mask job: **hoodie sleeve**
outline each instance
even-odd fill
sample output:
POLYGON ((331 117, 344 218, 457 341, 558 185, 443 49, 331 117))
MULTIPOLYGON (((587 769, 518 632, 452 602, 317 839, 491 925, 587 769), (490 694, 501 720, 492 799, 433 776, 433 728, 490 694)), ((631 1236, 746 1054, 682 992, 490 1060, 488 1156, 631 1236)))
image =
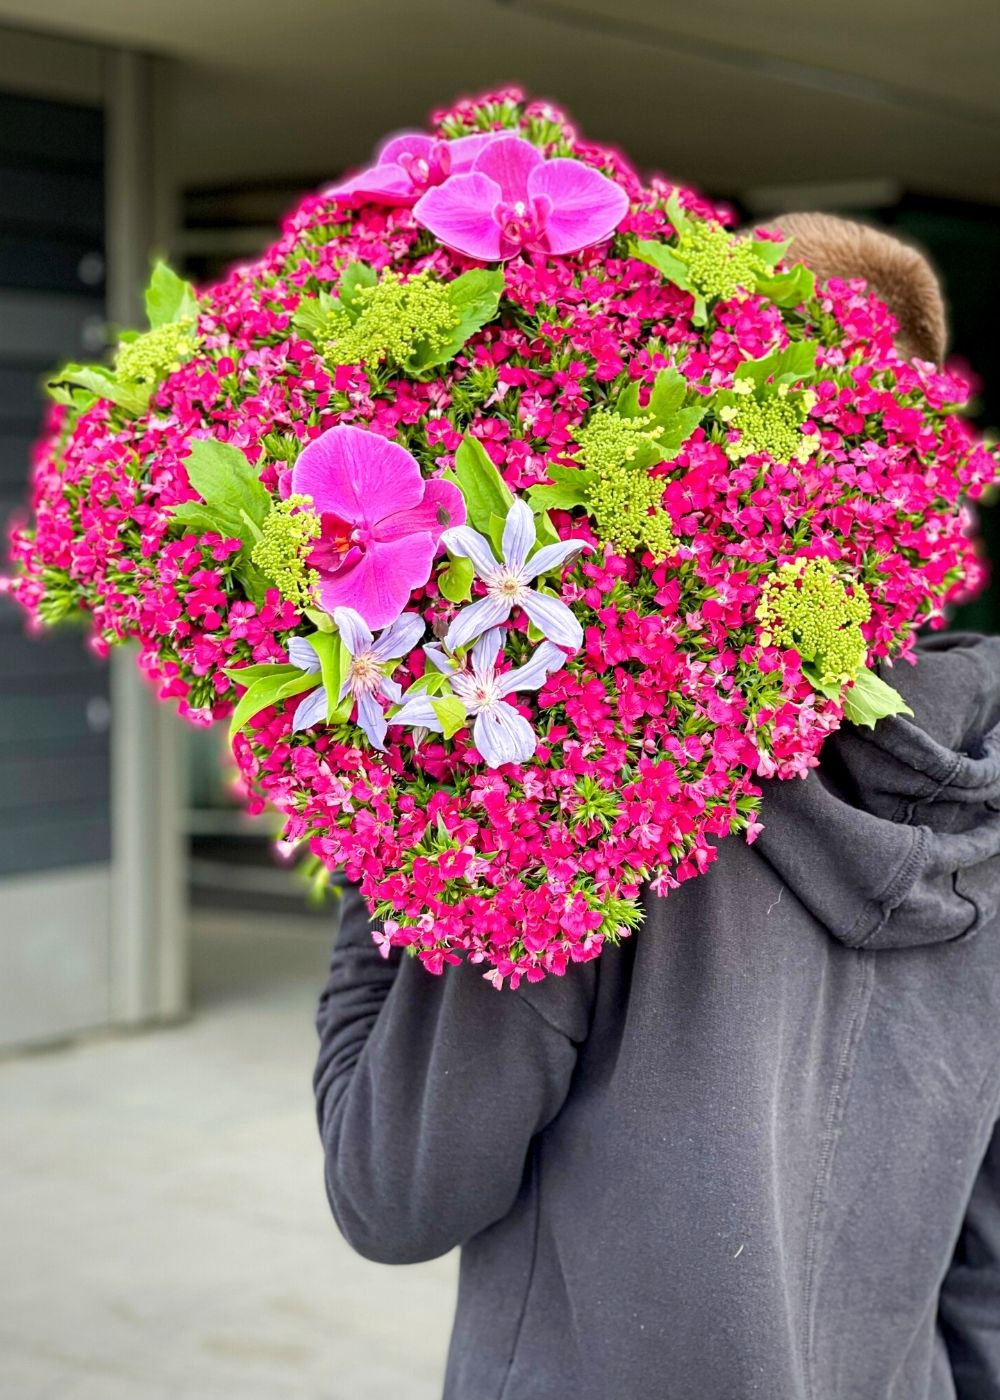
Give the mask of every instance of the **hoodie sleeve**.
POLYGON ((957 1400, 1000 1400, 1000 1127, 998 1123, 976 1182, 956 1250, 941 1292, 939 1319, 951 1361, 957 1400))
POLYGON ((396 949, 384 960, 372 940, 367 910, 356 887, 344 891, 341 924, 317 1018, 320 1047, 314 1083, 328 1197, 339 1228, 354 1250, 379 1263, 412 1263, 439 1256, 509 1213, 519 1191, 532 1138, 552 1120, 562 1106, 588 1024, 595 969, 593 964, 573 968, 570 975, 499 992, 484 980, 481 969, 463 962, 436 977, 396 949))

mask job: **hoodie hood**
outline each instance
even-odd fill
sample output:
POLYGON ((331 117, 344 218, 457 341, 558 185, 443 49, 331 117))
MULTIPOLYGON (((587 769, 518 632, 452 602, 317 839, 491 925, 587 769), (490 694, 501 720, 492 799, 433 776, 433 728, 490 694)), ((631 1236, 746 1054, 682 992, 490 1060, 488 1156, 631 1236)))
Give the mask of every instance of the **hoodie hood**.
POLYGON ((1000 639, 948 632, 918 642, 915 667, 902 662, 886 674, 914 712, 913 717, 893 716, 866 730, 847 724, 823 746, 821 765, 804 780, 766 783, 758 850, 803 903, 839 941, 850 947, 890 950, 973 936, 1000 906, 1000 639))

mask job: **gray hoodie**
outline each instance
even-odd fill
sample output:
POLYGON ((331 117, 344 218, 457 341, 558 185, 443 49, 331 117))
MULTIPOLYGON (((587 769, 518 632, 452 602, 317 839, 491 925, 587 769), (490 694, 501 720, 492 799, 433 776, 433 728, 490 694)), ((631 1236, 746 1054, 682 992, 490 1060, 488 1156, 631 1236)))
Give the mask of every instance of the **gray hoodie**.
POLYGON ((318 1019, 321 1048, 315 1084, 331 1208, 344 1235, 365 1257, 394 1264, 424 1260, 461 1245, 460 1292, 444 1391, 452 1400, 1000 1400, 1000 640, 948 634, 923 643, 918 667, 896 666, 891 676, 916 713, 861 731, 848 726, 825 747, 822 766, 804 781, 768 784, 758 842, 722 841, 714 868, 661 900, 648 895, 642 931, 598 960, 515 992, 496 993, 470 965, 432 977, 410 959, 379 957, 357 892, 349 892, 318 1019))

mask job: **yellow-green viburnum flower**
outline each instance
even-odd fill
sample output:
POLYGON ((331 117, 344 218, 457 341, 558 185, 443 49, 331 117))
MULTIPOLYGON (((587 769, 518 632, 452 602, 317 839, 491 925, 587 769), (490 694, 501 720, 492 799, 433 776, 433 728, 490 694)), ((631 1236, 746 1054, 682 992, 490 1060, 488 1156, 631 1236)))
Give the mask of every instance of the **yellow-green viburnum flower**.
POLYGON ((182 365, 195 352, 196 340, 193 321, 184 319, 161 325, 120 344, 115 356, 115 374, 118 381, 139 385, 156 385, 182 365))
POLYGON ((586 424, 578 432, 579 450, 576 455, 586 468, 600 473, 632 462, 637 456, 648 451, 662 434, 662 428, 653 425, 653 416, 629 417, 606 411, 598 411, 591 414, 586 424))
POLYGON ((286 500, 277 503, 263 521, 260 538, 252 550, 252 561, 276 586, 283 598, 302 610, 316 605, 319 573, 305 563, 312 544, 321 535, 321 524, 318 514, 311 507, 311 498, 303 495, 291 495, 286 500))
MULTIPOLYGON (((805 434, 800 430, 807 419, 814 397, 811 392, 775 394, 761 400, 750 394, 743 395, 737 403, 724 406, 719 411, 719 416, 727 427, 739 430, 739 441, 725 444, 726 453, 732 460, 758 453, 766 453, 777 463, 787 464, 793 460, 804 463, 816 452, 819 441, 818 434, 805 434)), ((739 380, 734 391, 741 393, 739 380)))
POLYGON ((652 416, 632 418, 608 412, 597 412, 579 432, 580 447, 577 457, 592 477, 587 494, 587 506, 593 517, 597 535, 623 554, 645 548, 657 561, 675 552, 678 543, 673 533, 671 517, 662 507, 664 480, 650 476, 643 458, 648 459, 663 429, 652 425, 652 416))
POLYGON ((434 280, 426 269, 405 282, 392 270, 383 273, 376 285, 357 289, 354 297, 361 309, 356 319, 341 311, 331 311, 328 331, 322 346, 325 361, 331 365, 365 363, 374 364, 387 360, 404 365, 417 345, 426 343, 435 350, 445 346, 460 320, 446 285, 434 280))
POLYGON ((690 223, 679 240, 677 253, 686 263, 691 282, 706 299, 733 297, 740 288, 753 291, 758 277, 767 273, 769 268, 754 250, 751 238, 730 235, 721 225, 699 220, 690 223))
POLYGON ((797 650, 805 661, 815 668, 817 681, 821 687, 840 687, 856 676, 866 660, 867 646, 861 627, 871 616, 870 601, 859 582, 848 587, 838 574, 834 562, 828 559, 799 557, 779 566, 764 584, 755 615, 762 626, 760 641, 765 646, 775 644, 797 650))

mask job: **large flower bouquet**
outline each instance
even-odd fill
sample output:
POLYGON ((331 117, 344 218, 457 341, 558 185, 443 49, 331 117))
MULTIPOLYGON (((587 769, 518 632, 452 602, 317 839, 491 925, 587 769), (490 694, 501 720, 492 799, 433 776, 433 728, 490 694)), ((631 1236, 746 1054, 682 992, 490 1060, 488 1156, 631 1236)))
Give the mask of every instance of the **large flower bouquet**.
POLYGON ((998 477, 998 462, 958 414, 970 391, 961 376, 897 354, 891 313, 858 282, 820 285, 773 234, 736 235, 702 198, 657 179, 646 186, 618 153, 582 141, 559 112, 506 91, 436 115, 433 132, 394 137, 364 172, 301 204, 266 254, 200 294, 159 266, 147 294, 150 330, 125 336, 109 366, 67 366, 51 385, 57 404, 34 467, 33 519, 13 532, 14 593, 41 624, 83 608, 97 649, 135 637, 142 670, 197 723, 227 717, 250 803, 272 802, 286 818, 285 836, 362 884, 383 946, 406 945, 433 971, 468 957, 498 986, 562 971, 637 927, 642 883, 661 893, 708 868, 720 836, 758 831, 759 776, 802 776, 844 716, 865 724, 902 706, 872 663, 908 652, 918 623, 941 624, 943 606, 980 580, 964 505, 998 477))

